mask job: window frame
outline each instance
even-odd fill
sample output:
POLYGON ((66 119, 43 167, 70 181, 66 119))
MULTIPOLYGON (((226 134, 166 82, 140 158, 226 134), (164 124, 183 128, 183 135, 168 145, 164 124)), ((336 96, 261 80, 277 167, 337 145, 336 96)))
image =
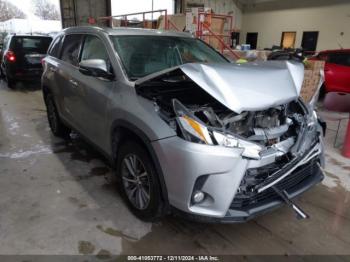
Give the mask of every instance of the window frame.
POLYGON ((105 49, 105 51, 108 57, 108 60, 111 61, 110 56, 109 56, 107 48, 102 39, 97 35, 89 33, 85 33, 87 34, 84 34, 82 41, 81 47, 78 59, 79 63, 83 60, 81 60, 82 58, 83 51, 85 44, 86 38, 90 36, 91 37, 95 37, 100 40, 105 49))
MULTIPOLYGON (((90 36, 98 38, 101 42, 105 49, 106 53, 107 54, 110 65, 110 69, 113 71, 109 72, 115 75, 115 69, 113 65, 112 60, 109 53, 108 54, 108 49, 102 38, 99 35, 91 33, 82 33, 83 37, 82 39, 80 48, 79 53, 78 59, 79 63, 83 60, 81 60, 82 56, 83 50, 85 43, 87 37, 90 36)), ((79 65, 78 63, 78 67, 79 69, 79 65)))
POLYGON ((59 58, 60 52, 62 47, 62 43, 63 35, 59 35, 53 39, 51 44, 47 52, 47 55, 57 58, 59 58), (58 44, 57 42, 58 46, 58 49, 56 55, 54 55, 52 54, 53 48, 56 43, 57 40, 58 44))
POLYGON ((60 41, 62 41, 60 49, 59 56, 58 58, 63 62, 68 64, 76 68, 79 68, 80 56, 82 48, 82 44, 84 40, 85 34, 81 33, 68 33, 70 34, 65 34, 62 40, 60 41), (76 65, 62 59, 62 56, 64 48, 64 42, 68 36, 72 36, 70 35, 80 35, 81 37, 80 41, 79 42, 78 54, 77 58, 78 64, 76 65))

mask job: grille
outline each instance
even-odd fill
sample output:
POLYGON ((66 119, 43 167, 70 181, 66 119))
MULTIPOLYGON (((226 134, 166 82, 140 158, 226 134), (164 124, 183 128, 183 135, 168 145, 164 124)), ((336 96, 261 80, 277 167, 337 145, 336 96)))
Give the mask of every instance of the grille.
MULTIPOLYGON (((293 192, 304 186, 304 185, 313 180, 314 176, 316 176, 319 168, 317 164, 317 160, 315 159, 297 169, 291 174, 275 185, 281 190, 285 190, 288 192, 293 192)), ((250 196, 249 197, 240 193, 236 194, 236 196, 230 206, 231 209, 249 209, 254 207, 260 205, 276 200, 280 200, 280 198, 272 188, 269 188, 264 191, 250 196)))

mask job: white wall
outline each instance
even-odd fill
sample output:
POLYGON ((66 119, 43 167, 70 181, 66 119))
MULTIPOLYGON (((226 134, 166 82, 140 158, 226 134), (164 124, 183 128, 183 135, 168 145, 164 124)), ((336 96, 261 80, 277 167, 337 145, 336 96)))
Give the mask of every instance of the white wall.
POLYGON ((295 47, 300 47, 301 45, 303 31, 319 31, 317 50, 334 49, 339 49, 338 41, 344 48, 350 48, 350 0, 295 0, 291 1, 290 0, 277 2, 252 5, 248 6, 244 9, 243 20, 243 26, 241 32, 241 43, 245 43, 246 35, 247 32, 258 32, 258 48, 270 47, 273 45, 280 45, 281 37, 283 31, 297 31, 295 47), (343 31, 343 36, 340 35, 343 31))

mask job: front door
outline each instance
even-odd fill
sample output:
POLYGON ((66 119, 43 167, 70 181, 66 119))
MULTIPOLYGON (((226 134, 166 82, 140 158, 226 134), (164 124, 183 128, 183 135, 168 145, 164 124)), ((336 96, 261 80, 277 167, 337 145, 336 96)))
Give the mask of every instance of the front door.
POLYGON ((330 91, 350 93, 350 53, 342 52, 335 53, 330 53, 327 61, 325 67, 325 77, 327 90, 330 91))
MULTIPOLYGON (((111 81, 109 80, 85 75, 79 72, 79 77, 77 80, 77 90, 79 93, 79 106, 82 113, 79 117, 80 126, 84 129, 81 132, 87 136, 90 140, 96 144, 104 146, 105 139, 109 134, 106 128, 106 113, 110 96, 115 85, 115 81, 111 81)), ((84 41, 82 48, 80 61, 92 59, 101 59, 106 62, 108 70, 113 73, 112 66, 105 45, 101 39, 94 35, 86 35, 84 41)))

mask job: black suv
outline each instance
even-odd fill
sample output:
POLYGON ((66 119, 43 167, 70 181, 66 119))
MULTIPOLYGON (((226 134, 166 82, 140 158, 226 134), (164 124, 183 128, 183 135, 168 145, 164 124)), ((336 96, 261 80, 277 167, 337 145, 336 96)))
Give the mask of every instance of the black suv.
POLYGON ((48 36, 36 35, 22 35, 10 34, 4 39, 3 48, 0 54, 0 63, 1 61, 0 72, 1 76, 6 78, 9 88, 14 88, 16 81, 35 80, 39 80, 42 74, 42 69, 41 60, 46 56, 47 50, 52 40, 52 38, 48 36))

